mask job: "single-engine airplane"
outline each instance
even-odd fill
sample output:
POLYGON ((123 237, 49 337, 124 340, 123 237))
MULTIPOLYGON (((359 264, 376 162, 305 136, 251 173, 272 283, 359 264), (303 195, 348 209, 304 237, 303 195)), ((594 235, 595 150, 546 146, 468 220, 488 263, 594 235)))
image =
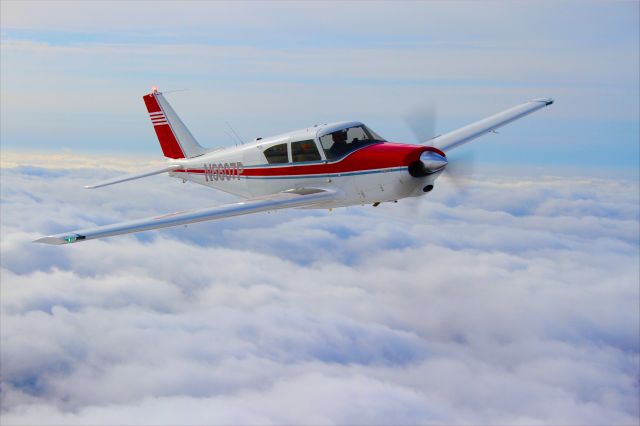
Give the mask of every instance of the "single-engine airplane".
POLYGON ((167 160, 165 165, 136 173, 126 174, 85 187, 96 188, 164 173, 184 181, 190 181, 242 197, 243 201, 188 211, 181 211, 154 217, 71 231, 39 238, 33 242, 52 244, 66 244, 106 237, 260 212, 291 208, 328 209, 347 206, 393 202, 403 198, 424 195, 432 190, 436 180, 448 165, 446 152, 553 103, 553 99, 543 98, 529 101, 448 133, 437 136, 418 144, 395 143, 389 142, 361 122, 354 121, 317 125, 267 138, 258 138, 251 142, 228 148, 206 149, 199 144, 161 93, 155 87, 143 99, 162 150, 167 160))

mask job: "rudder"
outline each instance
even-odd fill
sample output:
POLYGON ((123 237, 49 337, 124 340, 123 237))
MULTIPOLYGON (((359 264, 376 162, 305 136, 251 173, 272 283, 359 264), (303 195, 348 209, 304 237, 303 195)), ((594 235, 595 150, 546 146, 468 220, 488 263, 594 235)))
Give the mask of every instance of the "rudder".
POLYGON ((175 159, 196 157, 205 153, 205 149, 198 143, 178 116, 163 95, 154 88, 152 92, 144 96, 143 99, 162 150, 165 157, 175 159))

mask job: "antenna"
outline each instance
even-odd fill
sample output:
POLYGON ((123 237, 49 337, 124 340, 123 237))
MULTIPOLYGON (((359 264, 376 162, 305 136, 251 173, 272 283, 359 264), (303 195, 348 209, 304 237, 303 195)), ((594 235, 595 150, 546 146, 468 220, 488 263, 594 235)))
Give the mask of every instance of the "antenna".
MULTIPOLYGON (((233 140, 235 139, 233 135, 229 132, 225 130, 223 130, 224 133, 233 140)), ((236 145, 237 147, 237 142, 236 144, 234 140, 235 147, 236 145)))
POLYGON ((237 139, 240 143, 240 144, 244 144, 243 140, 241 139, 237 133, 233 128, 228 121, 225 121, 226 124, 233 133, 237 139))

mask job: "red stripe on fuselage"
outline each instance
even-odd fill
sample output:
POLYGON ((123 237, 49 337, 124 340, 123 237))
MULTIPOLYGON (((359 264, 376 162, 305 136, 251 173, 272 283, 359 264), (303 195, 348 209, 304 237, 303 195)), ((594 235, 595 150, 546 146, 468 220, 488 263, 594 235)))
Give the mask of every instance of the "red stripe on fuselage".
MULTIPOLYGON (((176 159, 185 158, 184 154, 170 126, 170 125, 160 122, 164 125, 159 125, 153 126, 165 157, 176 159)), ((144 102, 147 109, 150 114, 157 113, 162 113, 159 103, 153 94, 148 94, 143 97, 144 102)), ((152 117, 152 123, 155 124, 159 122, 152 117)), ((163 113, 160 117, 164 117, 163 113)))
MULTIPOLYGON (((444 156, 444 153, 437 148, 386 142, 364 147, 333 163, 326 163, 302 164, 294 166, 288 163, 282 166, 258 167, 244 166, 240 176, 288 176, 322 174, 335 174, 400 167, 406 167, 418 160, 424 151, 432 151, 444 156)), ((192 173, 204 173, 203 169, 187 169, 183 172, 192 173)))

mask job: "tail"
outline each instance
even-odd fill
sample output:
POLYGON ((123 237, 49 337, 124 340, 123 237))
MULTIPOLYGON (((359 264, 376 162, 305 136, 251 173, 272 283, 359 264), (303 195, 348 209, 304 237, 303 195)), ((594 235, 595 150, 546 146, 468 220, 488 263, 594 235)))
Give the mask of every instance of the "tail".
POLYGON ((162 150, 165 157, 175 159, 196 157, 205 153, 205 149, 198 143, 161 93, 155 88, 151 92, 143 97, 146 107, 148 111, 162 150))

